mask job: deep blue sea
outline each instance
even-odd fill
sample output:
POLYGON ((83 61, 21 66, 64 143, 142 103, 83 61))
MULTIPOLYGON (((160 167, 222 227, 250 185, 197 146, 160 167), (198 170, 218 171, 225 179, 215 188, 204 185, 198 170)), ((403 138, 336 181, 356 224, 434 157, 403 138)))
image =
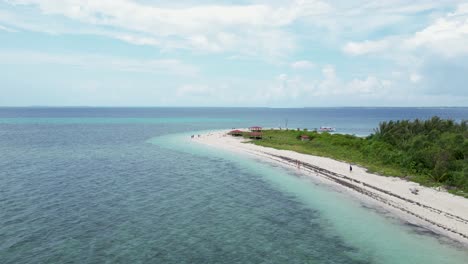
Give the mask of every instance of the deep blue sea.
POLYGON ((291 109, 251 108, 38 108, 0 108, 0 263, 283 263, 468 263, 467 249, 430 231, 407 224, 380 210, 369 208, 347 195, 298 175, 293 171, 229 153, 191 144, 187 135, 201 131, 258 125, 266 127, 282 127, 311 129, 323 126, 334 126, 338 132, 360 135, 369 135, 381 120, 427 118, 435 115, 456 120, 468 119, 468 108, 313 108, 291 109))

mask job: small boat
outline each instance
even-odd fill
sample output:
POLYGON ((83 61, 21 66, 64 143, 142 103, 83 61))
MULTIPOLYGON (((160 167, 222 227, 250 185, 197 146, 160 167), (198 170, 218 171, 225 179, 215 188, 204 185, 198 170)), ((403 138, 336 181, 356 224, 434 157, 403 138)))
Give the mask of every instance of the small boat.
POLYGON ((334 132, 337 130, 333 127, 320 127, 319 130, 321 132, 334 132))

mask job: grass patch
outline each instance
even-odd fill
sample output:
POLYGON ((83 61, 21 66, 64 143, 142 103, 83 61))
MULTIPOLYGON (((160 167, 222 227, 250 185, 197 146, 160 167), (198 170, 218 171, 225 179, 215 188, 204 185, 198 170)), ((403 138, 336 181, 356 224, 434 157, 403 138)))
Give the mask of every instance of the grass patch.
MULTIPOLYGON (((393 123, 382 123, 376 133, 364 138, 351 135, 320 133, 312 131, 282 130, 263 130, 263 139, 250 141, 250 143, 261 146, 284 150, 289 150, 305 154, 327 157, 337 160, 365 167, 369 172, 381 175, 400 177, 431 187, 442 186, 454 194, 466 197, 468 196, 468 164, 466 156, 468 141, 468 134, 465 121, 461 124, 457 124, 450 121, 434 118, 426 122, 416 121, 405 121, 393 123), (309 140, 300 140, 303 135, 308 135, 309 140), (438 130, 433 126, 440 126, 438 130)), ((249 138, 249 133, 243 133, 244 138, 249 138)))

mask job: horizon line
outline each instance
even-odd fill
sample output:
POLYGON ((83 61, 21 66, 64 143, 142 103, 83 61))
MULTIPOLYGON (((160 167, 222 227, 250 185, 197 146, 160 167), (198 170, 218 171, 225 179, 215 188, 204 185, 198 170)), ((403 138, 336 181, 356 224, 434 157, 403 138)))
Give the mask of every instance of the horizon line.
POLYGON ((468 108, 468 106, 306 106, 298 107, 260 106, 130 106, 132 105, 124 106, 104 106, 82 105, 33 105, 11 106, 1 106, 0 104, 0 108, 256 108, 279 109, 293 109, 316 108, 468 108))

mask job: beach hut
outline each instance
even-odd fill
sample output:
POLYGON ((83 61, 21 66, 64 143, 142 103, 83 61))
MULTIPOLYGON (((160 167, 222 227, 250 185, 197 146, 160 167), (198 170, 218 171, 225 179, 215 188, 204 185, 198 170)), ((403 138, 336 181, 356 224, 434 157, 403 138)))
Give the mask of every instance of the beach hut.
POLYGON ((249 127, 250 132, 251 130, 250 137, 250 138, 257 139, 262 139, 263 134, 262 133, 262 127, 258 126, 251 126, 253 127, 249 127))
POLYGON ((309 141, 310 139, 311 138, 307 135, 303 135, 300 137, 301 141, 309 141))
POLYGON ((251 132, 250 134, 250 138, 257 139, 262 139, 262 132, 251 132))
POLYGON ((243 131, 239 130, 233 130, 228 133, 228 134, 232 136, 242 136, 243 131))
POLYGON ((248 129, 252 132, 261 132, 262 131, 262 127, 257 126, 253 126, 248 129))

